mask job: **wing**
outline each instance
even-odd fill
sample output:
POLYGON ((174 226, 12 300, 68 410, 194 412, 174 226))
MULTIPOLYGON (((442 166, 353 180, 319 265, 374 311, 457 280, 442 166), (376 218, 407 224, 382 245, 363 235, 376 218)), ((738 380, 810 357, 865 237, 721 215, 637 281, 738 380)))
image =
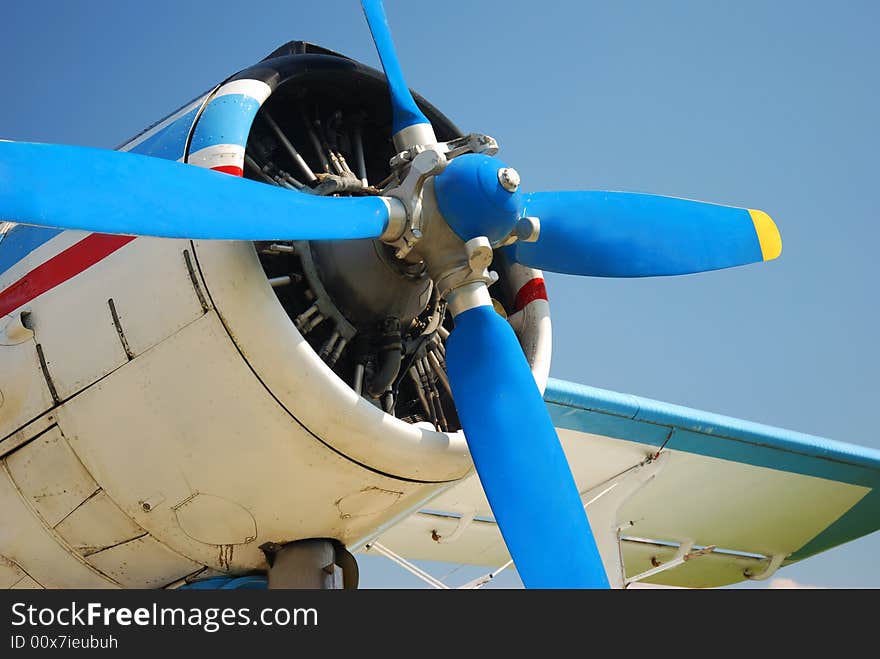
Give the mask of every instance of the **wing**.
MULTIPOLYGON (((710 587, 770 576, 776 569, 880 529, 880 451, 864 448, 651 400, 551 379, 544 396, 574 473, 611 580, 619 585, 634 580, 677 586, 710 587)), ((407 558, 499 567, 510 560, 476 477, 472 476, 433 500, 429 506, 383 534, 381 542, 407 558)))

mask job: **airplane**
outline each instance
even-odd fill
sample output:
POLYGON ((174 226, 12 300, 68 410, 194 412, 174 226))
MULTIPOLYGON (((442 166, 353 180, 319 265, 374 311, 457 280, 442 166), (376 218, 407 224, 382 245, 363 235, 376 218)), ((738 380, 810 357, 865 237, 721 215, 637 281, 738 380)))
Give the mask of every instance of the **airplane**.
POLYGON ((762 261, 777 256, 782 246, 773 221, 761 212, 626 193, 523 193, 515 171, 494 157, 499 145, 483 134, 462 134, 438 109, 406 90, 380 3, 365 1, 364 9, 390 83, 392 108, 384 75, 321 47, 294 41, 221 83, 113 152, 47 145, 0 143, 0 217, 7 221, 0 242, 0 452, 4 461, 1 584, 8 587, 351 587, 358 581, 352 551, 378 552, 412 569, 410 561, 428 559, 500 567, 513 558, 527 587, 624 587, 640 582, 706 587, 771 576, 781 567, 877 529, 878 452, 549 378, 550 318, 541 269, 590 276, 667 276, 762 261))

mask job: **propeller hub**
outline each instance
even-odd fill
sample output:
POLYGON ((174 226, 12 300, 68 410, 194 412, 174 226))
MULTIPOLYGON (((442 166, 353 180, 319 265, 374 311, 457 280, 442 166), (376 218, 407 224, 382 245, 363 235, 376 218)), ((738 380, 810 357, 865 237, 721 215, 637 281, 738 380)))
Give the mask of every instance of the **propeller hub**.
MULTIPOLYGON (((522 196, 518 191, 520 180, 518 173, 498 159, 483 153, 455 153, 453 149, 444 154, 443 145, 427 145, 417 152, 400 184, 385 194, 406 209, 404 222, 389 222, 389 228, 381 239, 397 248, 396 257, 413 263, 424 262, 441 298, 445 298, 453 291, 468 284, 479 283, 483 289, 497 280, 497 274, 488 270, 492 260, 492 248, 515 241, 522 231, 517 231, 522 196)), ((531 236, 534 232, 530 224, 526 232, 531 236)), ((470 308, 476 305, 468 303, 463 308, 470 308)))
POLYGON ((442 173, 435 178, 435 191, 439 210, 450 227, 464 242, 479 236, 486 236, 493 245, 509 237, 518 219, 521 203, 521 195, 518 191, 519 177, 515 170, 506 166, 500 159, 482 154, 466 154, 453 159, 442 173))

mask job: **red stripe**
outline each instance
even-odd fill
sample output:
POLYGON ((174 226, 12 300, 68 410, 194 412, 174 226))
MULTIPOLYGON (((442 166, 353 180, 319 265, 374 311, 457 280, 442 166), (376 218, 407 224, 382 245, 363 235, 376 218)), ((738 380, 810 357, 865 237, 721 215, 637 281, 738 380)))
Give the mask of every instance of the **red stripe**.
MULTIPOLYGON (((87 269, 135 239, 135 236, 125 236, 94 233, 88 236, 40 265, 0 293, 0 318, 87 269)), ((239 177, 243 177, 243 168, 233 165, 221 165, 210 169, 239 177)))
POLYGON ((514 312, 519 311, 532 302, 537 299, 548 300, 547 295, 544 278, 535 278, 530 280, 520 288, 516 296, 514 306, 514 312))
POLYGON ((95 233, 90 235, 46 261, 0 293, 0 318, 87 269, 133 240, 135 236, 127 236, 100 234, 95 233))
POLYGON ((243 175, 243 168, 233 165, 220 165, 222 166, 211 167, 212 170, 228 174, 235 176, 242 177, 243 175))

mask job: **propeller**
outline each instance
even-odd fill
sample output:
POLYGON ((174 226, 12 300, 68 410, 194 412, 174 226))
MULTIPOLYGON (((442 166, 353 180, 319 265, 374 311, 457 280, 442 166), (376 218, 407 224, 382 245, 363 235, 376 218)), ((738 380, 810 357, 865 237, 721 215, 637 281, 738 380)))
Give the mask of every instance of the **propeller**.
POLYGON ((135 154, 84 147, 33 143, 0 142, 0 216, 17 222, 114 234, 143 235, 173 238, 244 240, 290 240, 378 238, 387 229, 391 211, 390 201, 377 197, 326 198, 307 194, 291 194, 288 190, 193 166, 135 154))
POLYGON ((547 409, 512 327, 490 306, 478 306, 458 314, 446 346, 447 369, 454 399, 475 467, 510 554, 525 585, 539 588, 608 587, 608 581, 576 486, 547 409))
MULTIPOLYGON (((401 257, 411 252, 422 259, 456 322, 447 344, 448 375, 457 411, 481 482, 508 549, 526 587, 608 587, 608 581, 577 487, 534 378, 510 325, 494 312, 488 286, 492 247, 503 247, 514 261, 535 268, 584 276, 635 277, 692 273, 769 260, 781 254, 781 239, 773 221, 760 211, 636 193, 612 192, 519 192, 519 176, 503 162, 472 147, 438 145, 430 123, 416 105, 403 77, 381 0, 362 0, 363 9, 388 79, 393 113, 393 136, 400 184, 382 197, 327 198, 274 187, 193 167, 138 155, 67 146, 0 142, 0 217, 17 222, 108 233, 183 238, 246 240, 343 240, 374 237, 396 246, 401 257)), ((495 143, 477 139, 467 145, 495 143)))
POLYGON ((773 221, 764 212, 669 197, 627 192, 539 192, 525 195, 521 213, 539 218, 540 228, 536 242, 516 242, 510 249, 515 260, 524 265, 566 274, 609 277, 637 277, 686 274, 726 268, 774 259, 781 254, 781 238, 773 221))
POLYGON ((382 0, 362 0, 362 8, 370 30, 388 82, 392 108, 392 135, 397 136, 404 130, 413 126, 424 127, 433 138, 433 130, 429 121, 418 107, 406 83, 394 45, 382 0))
MULTIPOLYGON (((448 294, 455 324, 447 343, 447 368, 454 401, 474 464, 496 520, 525 587, 608 587, 607 577, 577 489, 554 428, 528 364, 510 325, 494 312, 485 282, 465 283, 448 294)), ((517 218, 516 199, 502 184, 499 173, 511 170, 489 156, 470 154, 454 159, 434 181, 438 204, 450 227, 458 217, 467 229, 456 230, 462 240, 490 234, 507 234, 517 218), (444 205, 455 210, 443 213, 444 205)), ((399 124, 400 108, 414 103, 402 75, 392 43, 381 0, 362 0, 362 5, 391 88, 396 136, 406 127, 399 124)), ((447 262, 446 254, 431 254, 430 246, 423 254, 431 272, 433 261, 447 262)))

